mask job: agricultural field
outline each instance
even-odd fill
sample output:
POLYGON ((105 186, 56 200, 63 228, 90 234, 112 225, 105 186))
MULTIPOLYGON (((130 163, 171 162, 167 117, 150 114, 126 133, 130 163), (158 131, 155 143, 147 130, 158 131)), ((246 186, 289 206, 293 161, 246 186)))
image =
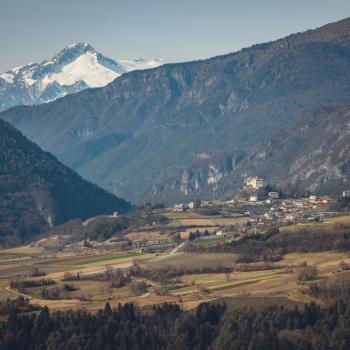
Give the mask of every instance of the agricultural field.
POLYGON ((131 258, 137 257, 142 255, 142 253, 138 252, 129 252, 131 253, 123 254, 108 254, 95 256, 82 259, 76 259, 78 260, 67 264, 77 265, 76 266, 90 265, 94 265, 102 263, 110 262, 115 260, 131 258))
POLYGON ((194 228, 198 227, 199 228, 210 228, 222 226, 226 226, 238 224, 243 224, 248 221, 248 217, 236 217, 226 218, 218 216, 213 217, 209 216, 202 216, 198 215, 197 217, 193 217, 190 214, 189 217, 183 215, 173 219, 168 225, 172 227, 181 226, 190 226, 194 228))
MULTIPOLYGON (((217 216, 204 216, 194 212, 179 212, 159 211, 163 214, 173 218, 168 223, 126 232, 125 237, 132 242, 167 240, 171 241, 171 235, 175 232, 181 233, 182 243, 178 246, 174 243, 160 251, 144 250, 140 248, 117 249, 83 248, 83 242, 70 243, 71 250, 62 250, 53 252, 43 246, 32 245, 0 250, 0 300, 11 299, 23 296, 29 299, 32 304, 45 305, 54 310, 76 309, 99 310, 108 300, 113 307, 120 303, 132 302, 141 307, 168 302, 180 303, 184 309, 190 309, 205 301, 223 300, 233 307, 244 305, 260 305, 266 303, 275 303, 287 305, 300 304, 314 300, 322 304, 322 300, 317 300, 306 292, 311 284, 323 281, 350 280, 350 272, 340 266, 350 266, 350 256, 348 251, 296 252, 284 254, 279 260, 268 262, 261 261, 241 262, 239 253, 214 251, 209 253, 184 251, 189 233, 206 228, 211 232, 235 224, 242 225, 246 219, 240 216, 227 217, 217 216), (313 279, 304 283, 298 281, 299 272, 306 266, 313 266, 317 272, 313 279), (38 285, 20 289, 12 287, 14 281, 36 281, 38 285), (117 284, 115 279, 106 277, 111 271, 120 277, 117 284), (35 269, 46 274, 43 276, 31 276, 35 269), (41 285, 43 279, 50 281, 50 285, 41 285), (66 280, 67 275, 73 280, 66 280)), ((309 230, 317 228, 317 231, 333 229, 350 223, 349 216, 338 216, 321 222, 287 226, 280 231, 292 235, 303 227, 306 236, 309 230)), ((209 250, 228 242, 226 238, 214 235, 198 239, 192 244, 209 250)))
POLYGON ((167 256, 162 260, 156 260, 157 257, 149 255, 126 254, 116 257, 109 254, 89 258, 83 257, 59 257, 47 259, 45 263, 39 260, 28 261, 24 264, 16 262, 1 265, 0 294, 2 299, 14 298, 20 295, 27 296, 34 304, 47 305, 53 309, 84 308, 90 310, 96 310, 108 300, 112 305, 132 301, 142 306, 166 302, 177 302, 182 304, 184 308, 193 308, 202 302, 224 298, 233 302, 237 298, 244 298, 248 301, 254 303, 257 298, 278 298, 286 301, 300 303, 307 301, 311 298, 302 293, 305 286, 298 286, 296 277, 300 265, 305 262, 317 265, 320 279, 327 279, 346 274, 338 271, 341 260, 350 263, 350 256, 346 253, 326 252, 328 253, 317 253, 289 254, 284 257, 283 261, 276 263, 280 268, 256 271, 221 273, 192 273, 187 267, 194 267, 198 269, 215 268, 221 266, 234 268, 238 256, 231 254, 194 254, 180 253, 174 256, 167 256), (109 282, 93 281, 75 281, 70 284, 74 290, 61 292, 60 300, 46 300, 41 297, 41 287, 27 288, 24 293, 9 288, 10 279, 30 273, 31 268, 38 267, 48 273, 45 277, 54 280, 55 284, 47 289, 57 288, 63 290, 66 283, 62 279, 64 273, 92 273, 102 271, 108 266, 116 268, 127 268, 132 265, 135 257, 148 267, 156 270, 162 268, 186 269, 185 274, 177 278, 178 286, 171 286, 166 288, 165 294, 157 294, 156 289, 161 287, 161 283, 143 279, 149 285, 141 295, 132 293, 129 287, 111 288, 109 282), (290 270, 284 267, 291 266, 290 270))
POLYGON ((162 260, 151 259, 146 263, 154 268, 164 268, 164 266, 176 268, 190 267, 201 268, 211 268, 219 266, 228 267, 234 267, 238 256, 235 254, 203 254, 185 253, 174 255, 165 256, 162 260))

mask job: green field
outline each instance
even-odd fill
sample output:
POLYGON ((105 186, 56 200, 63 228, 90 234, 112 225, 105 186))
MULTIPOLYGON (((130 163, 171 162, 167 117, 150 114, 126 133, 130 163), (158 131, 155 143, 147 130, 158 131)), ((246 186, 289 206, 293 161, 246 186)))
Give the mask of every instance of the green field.
POLYGON ((69 265, 79 266, 82 265, 94 264, 110 260, 113 260, 125 258, 136 257, 141 255, 143 254, 138 252, 134 252, 127 255, 115 255, 115 254, 100 256, 83 259, 72 263, 69 263, 69 265))
POLYGON ((211 245, 211 244, 219 242, 224 240, 224 237, 222 236, 216 236, 212 238, 203 238, 194 242, 196 243, 203 246, 211 245))
POLYGON ((164 214, 163 215, 171 219, 193 219, 208 218, 212 218, 210 217, 204 216, 197 213, 191 211, 181 212, 175 212, 175 211, 170 213, 164 214))

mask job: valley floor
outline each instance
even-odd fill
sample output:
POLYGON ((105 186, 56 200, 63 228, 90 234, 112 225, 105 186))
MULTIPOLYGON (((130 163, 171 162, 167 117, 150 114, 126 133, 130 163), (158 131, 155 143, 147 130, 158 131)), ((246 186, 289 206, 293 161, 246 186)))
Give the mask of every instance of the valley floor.
MULTIPOLYGON (((192 211, 178 213, 162 209, 161 213, 173 219, 162 226, 146 227, 134 232, 129 232, 125 235, 134 243, 140 241, 144 242, 162 240, 161 245, 165 248, 158 252, 135 247, 125 250, 83 248, 83 243, 69 244, 69 248, 53 251, 51 246, 45 246, 44 242, 0 251, 0 300, 14 299, 21 295, 29 299, 30 303, 48 307, 53 310, 80 309, 95 311, 103 307, 107 301, 113 306, 130 302, 142 307, 165 303, 178 303, 185 309, 191 309, 206 301, 222 300, 233 306, 249 305, 254 306, 274 303, 288 305, 307 303, 314 300, 321 304, 327 303, 324 299, 313 297, 308 291, 312 283, 335 281, 350 281, 350 270, 340 267, 350 265, 350 254, 346 251, 299 252, 286 254, 277 261, 268 263, 261 261, 243 263, 239 261, 239 254, 231 252, 206 250, 199 252, 186 249, 189 244, 206 249, 220 246, 241 238, 240 236, 212 235, 200 237, 189 243, 188 238, 191 232, 208 230, 208 232, 231 227, 244 227, 248 219, 243 216, 218 215, 214 217, 205 216, 192 211), (130 279, 121 286, 111 285, 111 279, 103 278, 108 271, 117 271, 122 274, 131 274, 130 279), (39 285, 22 288, 11 287, 12 281, 37 280, 43 279, 53 281, 50 285, 39 285), (317 270, 317 275, 312 280, 301 283, 298 279, 300 272, 305 266, 314 266, 317 270), (182 243, 174 243, 166 233, 160 233, 164 227, 176 228, 182 239, 182 243), (45 276, 32 277, 33 270, 44 272, 45 276), (162 274, 167 274, 175 272, 172 276, 161 279, 162 274), (79 276, 72 280, 67 280, 67 276, 79 276), (139 268, 143 273, 130 273, 139 268), (44 287, 49 292, 46 296, 43 292, 44 287), (135 291, 135 284, 142 286, 135 291), (49 296, 52 291, 58 292, 53 296, 49 296), (167 240, 171 247, 163 244, 167 240)), ((279 228, 280 232, 292 235, 295 230, 313 228, 337 228, 340 224, 347 225, 350 221, 350 215, 338 215, 319 222, 297 224, 279 228)))

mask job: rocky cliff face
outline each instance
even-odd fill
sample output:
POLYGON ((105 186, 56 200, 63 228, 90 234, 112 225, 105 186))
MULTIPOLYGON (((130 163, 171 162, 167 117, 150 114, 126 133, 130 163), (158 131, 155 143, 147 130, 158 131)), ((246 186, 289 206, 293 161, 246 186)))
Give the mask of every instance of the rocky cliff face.
MULTIPOLYGON (((320 105, 333 106, 345 104, 350 101, 350 18, 315 30, 293 35, 275 42, 257 45, 238 52, 202 61, 162 66, 151 70, 133 72, 125 74, 107 86, 99 89, 90 89, 41 106, 15 108, 2 113, 1 117, 12 122, 29 137, 87 178, 109 190, 138 203, 150 200, 171 202, 180 198, 187 200, 199 196, 232 195, 242 181, 243 174, 261 172, 265 177, 274 178, 275 169, 264 155, 269 150, 267 146, 277 133, 283 137, 275 142, 284 143, 293 128, 306 125, 310 111, 317 109, 320 105)), ((309 186, 306 180, 294 180, 296 188, 306 190, 309 186)), ((280 168, 290 167, 285 160, 277 156, 280 168)), ((306 153, 294 161, 308 163, 301 157, 310 156, 306 153)), ((292 147, 285 155, 295 152, 292 147)), ((312 132, 308 137, 317 138, 312 132)), ((281 181, 276 178, 275 182, 282 185, 281 181)))
POLYGON ((213 155, 173 174, 173 177, 160 178, 158 184, 154 186, 152 192, 147 193, 147 197, 153 197, 163 201, 177 192, 176 200, 180 200, 185 197, 192 198, 205 198, 232 197, 242 185, 246 177, 258 175, 266 179, 269 185, 286 193, 297 194, 323 194, 340 195, 342 190, 350 188, 350 105, 335 107, 321 107, 296 119, 293 124, 279 131, 267 141, 260 144, 248 152, 243 152, 237 156, 237 154, 213 155))
POLYGON ((239 188, 240 183, 240 179, 235 179, 236 172, 240 172, 240 164, 244 157, 244 153, 230 154, 224 152, 211 155, 207 154, 201 154, 197 155, 198 159, 194 163, 187 167, 182 169, 172 171, 171 174, 164 174, 160 175, 155 184, 150 191, 145 194, 145 200, 150 198, 154 201, 166 202, 169 197, 174 201, 180 201, 186 198, 198 199, 209 198, 213 198, 232 197, 235 188, 239 188))
POLYGON ((349 105, 336 107, 322 107, 297 119, 293 126, 282 131, 272 139, 261 153, 255 152, 249 160, 249 167, 257 169, 262 174, 269 176, 271 183, 285 191, 319 193, 340 194, 341 190, 350 188, 350 108, 349 105))

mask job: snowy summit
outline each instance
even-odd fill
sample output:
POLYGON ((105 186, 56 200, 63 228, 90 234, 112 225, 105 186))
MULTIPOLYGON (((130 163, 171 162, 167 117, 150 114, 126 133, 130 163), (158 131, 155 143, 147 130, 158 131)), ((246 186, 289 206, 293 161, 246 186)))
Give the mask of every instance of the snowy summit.
POLYGON ((75 93, 90 87, 101 87, 106 85, 124 73, 138 69, 154 68, 163 64, 163 60, 152 60, 148 61, 143 59, 115 61, 102 55, 87 43, 78 43, 69 46, 57 54, 51 60, 46 60, 39 64, 33 63, 20 67, 15 68, 0 75, 0 111, 19 105, 28 105, 39 104, 49 102, 68 94, 75 93))

